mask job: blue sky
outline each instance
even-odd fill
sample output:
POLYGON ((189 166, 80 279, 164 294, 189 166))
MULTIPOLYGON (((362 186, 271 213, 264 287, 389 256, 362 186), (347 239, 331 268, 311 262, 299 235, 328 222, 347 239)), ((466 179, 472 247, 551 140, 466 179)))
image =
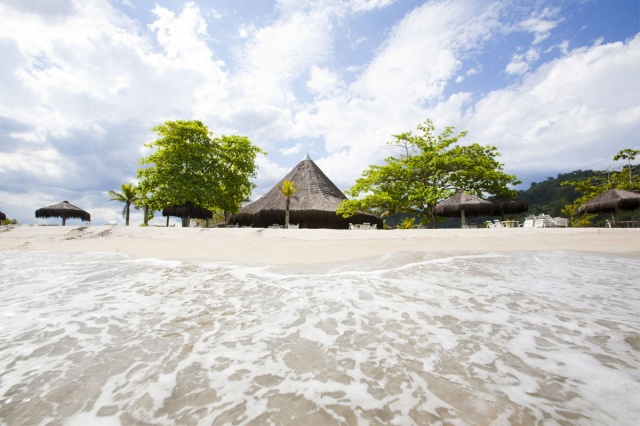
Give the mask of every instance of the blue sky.
MULTIPOLYGON (((469 132, 463 142, 497 146, 506 171, 521 178, 525 190, 532 182, 579 169, 615 169, 623 165, 611 159, 623 148, 640 148, 640 3, 636 0, 445 0, 441 1, 379 0, 184 1, 110 0, 0 0, 0 173, 0 210, 23 223, 35 223, 34 210, 66 199, 90 212, 94 225, 120 219, 121 205, 109 201, 106 191, 135 180, 138 159, 146 153, 142 145, 154 139, 151 127, 172 119, 201 119, 216 134, 243 134, 270 154, 260 159, 255 198, 266 192, 308 153, 339 188, 349 189, 367 166, 379 162, 392 153, 386 145, 393 134, 412 130, 429 117, 440 131, 449 125, 469 132)), ((131 222, 142 222, 137 212, 131 222)))

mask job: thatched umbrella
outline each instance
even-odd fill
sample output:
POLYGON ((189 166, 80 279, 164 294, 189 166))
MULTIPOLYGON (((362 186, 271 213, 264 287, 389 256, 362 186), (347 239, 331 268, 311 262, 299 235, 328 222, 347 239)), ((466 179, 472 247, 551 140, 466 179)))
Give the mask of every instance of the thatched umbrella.
POLYGON ((631 191, 618 189, 610 189, 593 198, 579 208, 577 212, 579 214, 591 212, 613 211, 614 224, 619 222, 619 210, 631 210, 640 207, 640 194, 631 191))
POLYGON ((462 191, 460 191, 453 196, 443 201, 436 206, 434 210, 435 214, 439 216, 454 217, 461 216, 462 225, 465 223, 465 213, 472 216, 481 215, 487 215, 492 214, 495 208, 494 204, 489 201, 481 199, 473 195, 467 194, 462 191))
POLYGON ((491 201, 495 204, 494 214, 500 214, 504 221, 506 214, 516 214, 526 212, 528 209, 528 204, 523 201, 511 199, 501 199, 499 198, 491 201))
POLYGON ((0 211, 0 221, 2 221, 6 220, 6 216, 5 213, 4 213, 0 211))
POLYGON ((162 215, 167 217, 167 227, 168 225, 170 216, 176 217, 180 217, 183 222, 183 226, 188 226, 188 223, 191 218, 208 220, 213 218, 213 212, 205 208, 199 207, 188 201, 185 205, 179 206, 174 206, 168 207, 162 210, 162 215))
POLYGON ((265 227, 275 224, 284 224, 285 219, 286 199, 279 188, 285 180, 293 182, 298 188, 295 194, 296 199, 291 199, 290 208, 290 223, 297 223, 302 228, 317 228, 348 229, 350 223, 365 223, 376 224, 378 228, 382 228, 383 222, 379 217, 368 213, 360 212, 346 219, 336 213, 337 206, 347 198, 310 158, 307 154, 304 159, 297 165, 276 185, 262 197, 256 201, 243 207, 238 214, 230 215, 227 219, 227 223, 244 226, 265 227))
POLYGON ((64 202, 41 208, 35 211, 35 218, 51 218, 58 217, 62 218, 62 226, 66 226, 66 219, 71 218, 76 218, 86 222, 91 220, 89 213, 71 204, 67 201, 62 201, 64 202))

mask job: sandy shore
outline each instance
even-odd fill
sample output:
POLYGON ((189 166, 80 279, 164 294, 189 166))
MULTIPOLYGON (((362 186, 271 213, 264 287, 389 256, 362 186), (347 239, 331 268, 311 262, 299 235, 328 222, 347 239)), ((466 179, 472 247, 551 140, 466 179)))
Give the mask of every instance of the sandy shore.
POLYGON ((0 250, 87 252, 121 253, 135 258, 153 258, 182 261, 229 261, 265 265, 299 265, 358 260, 396 252, 487 252, 557 250, 571 250, 640 256, 640 229, 565 228, 549 229, 518 229, 380 230, 375 231, 255 229, 251 228, 227 229, 220 228, 132 227, 89 226, 85 227, 3 226, 0 230, 0 250))

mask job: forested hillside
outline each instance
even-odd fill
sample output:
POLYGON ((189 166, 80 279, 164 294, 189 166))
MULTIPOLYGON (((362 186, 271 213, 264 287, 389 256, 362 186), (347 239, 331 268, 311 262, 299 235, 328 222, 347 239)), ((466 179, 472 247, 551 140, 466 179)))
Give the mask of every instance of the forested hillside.
POLYGON ((549 177, 544 181, 537 183, 532 183, 529 189, 518 191, 518 199, 529 203, 529 210, 527 214, 539 214, 543 213, 551 215, 553 217, 564 216, 561 211, 566 204, 571 204, 582 195, 571 186, 563 186, 562 183, 568 181, 581 181, 601 175, 603 173, 590 170, 586 171, 579 170, 570 173, 560 174, 555 178, 549 177))

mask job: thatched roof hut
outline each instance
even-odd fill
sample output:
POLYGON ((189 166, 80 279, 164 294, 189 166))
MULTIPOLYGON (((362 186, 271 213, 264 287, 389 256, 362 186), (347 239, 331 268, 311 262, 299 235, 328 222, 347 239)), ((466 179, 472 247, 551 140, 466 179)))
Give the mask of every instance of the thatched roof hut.
POLYGON ((4 213, 0 211, 0 221, 2 221, 6 220, 6 216, 5 213, 4 213))
POLYGON ((162 215, 167 217, 167 227, 168 225, 168 220, 170 216, 175 217, 180 217, 183 221, 183 226, 188 226, 188 221, 191 219, 201 219, 208 220, 213 218, 213 212, 205 208, 199 207, 188 201, 185 205, 168 207, 162 210, 162 215))
POLYGON ((63 201, 63 202, 38 209, 35 213, 35 218, 53 218, 57 217, 62 218, 62 226, 66 226, 66 219, 71 218, 76 218, 89 223, 91 219, 89 213, 71 204, 67 201, 63 201))
POLYGON ((266 227, 275 224, 284 224, 285 217, 286 201, 279 188, 285 180, 293 182, 298 188, 290 203, 290 223, 299 224, 300 228, 315 228, 348 229, 350 223, 366 223, 375 224, 382 229, 383 221, 377 216, 362 212, 346 219, 336 213, 337 205, 348 198, 338 188, 307 155, 301 162, 297 165, 276 185, 262 197, 256 201, 243 207, 238 214, 230 215, 227 219, 227 223, 243 226, 266 227))
POLYGON ((528 203, 519 200, 511 199, 496 198, 491 201, 495 204, 494 215, 500 215, 504 221, 504 219, 506 214, 514 214, 523 213, 528 211, 528 203))
POLYGON ((456 217, 460 214, 462 223, 465 224, 465 214, 473 216, 478 215, 487 215, 492 214, 495 208, 494 204, 489 201, 481 199, 473 195, 467 194, 462 191, 460 191, 453 196, 443 201, 436 206, 434 210, 435 214, 439 216, 452 217, 456 217))
POLYGON ((640 207, 640 194, 631 191, 618 189, 610 189, 593 198, 579 208, 577 213, 580 214, 584 213, 597 212, 612 211, 614 215, 614 222, 619 222, 619 210, 631 210, 640 207))

